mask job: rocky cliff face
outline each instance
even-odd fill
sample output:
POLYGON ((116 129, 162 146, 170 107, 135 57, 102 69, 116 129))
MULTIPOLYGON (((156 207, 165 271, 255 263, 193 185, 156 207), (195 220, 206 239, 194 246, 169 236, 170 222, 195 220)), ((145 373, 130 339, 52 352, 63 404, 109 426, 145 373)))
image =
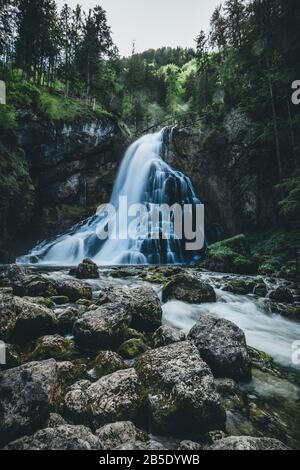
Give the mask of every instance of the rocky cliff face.
POLYGON ((268 158, 261 158, 251 146, 249 133, 244 129, 236 135, 232 136, 226 130, 220 131, 212 131, 205 134, 199 131, 176 128, 166 134, 167 151, 165 158, 172 166, 188 175, 192 180, 196 190, 206 207, 206 219, 209 225, 210 236, 214 239, 222 238, 243 232, 250 232, 268 228, 276 223, 276 211, 277 197, 273 187, 277 181, 272 162, 272 155, 268 158))
POLYGON ((0 205, 2 233, 2 240, 0 254, 2 261, 7 261, 39 239, 55 235, 77 223, 94 212, 98 205, 109 200, 115 177, 127 143, 127 137, 114 118, 106 117, 68 123, 62 122, 50 125, 38 118, 30 111, 21 111, 18 116, 18 145, 16 149, 1 148, 1 162, 10 162, 4 172, 9 173, 15 177, 14 187, 2 184, 1 191, 4 203, 0 205))

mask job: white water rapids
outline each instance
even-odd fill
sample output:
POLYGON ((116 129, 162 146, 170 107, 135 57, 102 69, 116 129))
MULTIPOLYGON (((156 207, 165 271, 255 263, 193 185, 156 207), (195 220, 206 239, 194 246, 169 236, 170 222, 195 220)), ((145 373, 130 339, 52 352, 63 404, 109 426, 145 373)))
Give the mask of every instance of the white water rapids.
POLYGON ((217 297, 217 303, 212 303, 197 305, 193 305, 174 300, 163 305, 164 319, 165 323, 180 329, 186 332, 190 330, 201 316, 206 314, 213 315, 226 319, 234 323, 244 331, 248 345, 269 354, 277 362, 285 366, 294 367, 298 369, 300 367, 292 364, 292 355, 294 351, 292 347, 293 343, 300 340, 300 324, 287 320, 279 315, 269 313, 266 308, 263 301, 247 296, 240 296, 216 289, 217 297))

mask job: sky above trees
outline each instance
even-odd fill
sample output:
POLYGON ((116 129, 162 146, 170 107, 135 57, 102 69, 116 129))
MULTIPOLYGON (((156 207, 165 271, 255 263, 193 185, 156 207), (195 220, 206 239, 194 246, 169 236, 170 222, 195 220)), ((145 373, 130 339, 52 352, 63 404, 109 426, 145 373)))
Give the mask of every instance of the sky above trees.
POLYGON ((159 48, 165 46, 175 47, 179 46, 184 47, 195 47, 195 39, 201 29, 205 31, 209 29, 210 18, 216 6, 223 2, 219 0, 126 0, 66 0, 56 0, 60 8, 65 2, 73 8, 78 2, 86 10, 100 4, 107 12, 108 23, 111 27, 113 32, 113 40, 118 47, 121 55, 127 56, 131 54, 133 41, 136 41, 136 51, 141 52, 150 48, 159 48))

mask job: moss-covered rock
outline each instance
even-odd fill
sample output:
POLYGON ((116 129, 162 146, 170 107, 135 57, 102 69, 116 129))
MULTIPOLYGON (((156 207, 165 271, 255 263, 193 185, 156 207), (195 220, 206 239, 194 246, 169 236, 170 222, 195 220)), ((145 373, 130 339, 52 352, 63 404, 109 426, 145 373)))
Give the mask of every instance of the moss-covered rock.
POLYGON ((154 348, 157 348, 169 345, 176 342, 185 341, 186 337, 185 333, 179 330, 167 325, 163 325, 156 331, 152 337, 152 341, 154 348))
POLYGON ((255 282, 256 281, 252 280, 238 279, 240 280, 234 280, 229 282, 225 288, 225 290, 233 293, 239 295, 246 295, 252 293, 255 286, 255 282))
POLYGON ((72 332, 74 324, 79 318, 81 315, 79 309, 71 306, 61 311, 57 314, 58 328, 59 331, 63 333, 68 333, 72 332))
POLYGON ((218 272, 244 274, 256 274, 258 269, 257 264, 253 258, 245 235, 238 235, 238 236, 216 243, 210 246, 207 251, 207 256, 204 265, 206 269, 218 272))
POLYGON ((99 305, 111 304, 112 306, 115 304, 121 303, 123 307, 131 317, 131 321, 128 327, 147 333, 153 332, 161 325, 162 315, 162 307, 158 295, 152 287, 142 285, 142 286, 125 287, 119 286, 113 286, 103 289, 100 294, 97 303, 99 305))
POLYGON ((70 271, 70 275, 72 275, 78 278, 79 279, 98 279, 99 277, 99 273, 97 265, 90 259, 89 260, 88 258, 83 260, 83 262, 78 265, 77 268, 73 269, 70 271))
POLYGON ((266 297, 267 293, 268 292, 267 287, 265 283, 258 283, 260 284, 256 284, 253 291, 254 294, 260 297, 266 297))
POLYGON ((275 313, 280 315, 292 321, 300 322, 300 305, 283 304, 272 302, 271 301, 270 306, 272 313, 275 313))
POLYGON ((214 380, 211 372, 207 365, 203 362, 195 346, 189 340, 172 344, 165 347, 149 351, 138 358, 134 366, 141 381, 149 393, 151 408, 151 420, 153 428, 157 433, 189 436, 214 429, 223 429, 225 421, 225 415, 215 388, 214 380))
POLYGON ((104 376, 111 374, 119 370, 126 369, 127 367, 124 361, 120 355, 114 352, 110 351, 101 351, 96 358, 94 362, 94 372, 97 379, 99 379, 104 376))
POLYGON ((269 297, 272 301, 282 303, 292 303, 294 302, 294 298, 292 293, 291 290, 285 287, 278 287, 278 288, 270 292, 269 297))
POLYGON ((125 359, 133 359, 147 351, 147 347, 143 340, 139 339, 131 339, 126 341, 120 346, 120 347, 118 351, 121 356, 125 359))
POLYGON ((80 306, 89 307, 93 304, 92 303, 90 300, 86 299, 79 299, 76 301, 76 305, 80 306))
POLYGON ((204 282, 195 275, 188 273, 182 273, 184 274, 179 274, 173 277, 168 284, 164 287, 162 295, 163 299, 163 302, 173 299, 196 304, 203 303, 216 302, 216 294, 213 288, 208 284, 204 282))
POLYGON ((58 335, 52 336, 44 336, 37 340, 36 346, 33 352, 29 355, 28 359, 32 361, 39 360, 51 359, 52 358, 58 360, 67 360, 71 358, 74 354, 74 341, 70 340, 58 335))
POLYGON ((75 423, 85 423, 96 428, 113 422, 130 420, 135 423, 142 419, 145 421, 146 415, 145 410, 148 404, 148 398, 146 392, 139 379, 134 369, 127 369, 118 371, 100 378, 98 381, 92 384, 87 381, 82 381, 72 385, 65 397, 65 412, 75 423))
POLYGON ((49 299, 56 305, 64 305, 68 303, 69 303, 69 298, 66 296, 53 296, 49 299))
POLYGON ((139 339, 144 342, 146 343, 146 337, 143 333, 131 328, 129 328, 125 331, 124 338, 126 340, 135 339, 139 339))

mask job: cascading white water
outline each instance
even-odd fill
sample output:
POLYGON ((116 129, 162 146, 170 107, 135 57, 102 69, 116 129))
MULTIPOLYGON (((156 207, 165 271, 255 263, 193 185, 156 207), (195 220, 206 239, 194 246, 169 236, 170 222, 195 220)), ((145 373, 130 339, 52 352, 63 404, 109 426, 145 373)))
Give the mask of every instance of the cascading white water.
POLYGON ((193 305, 173 300, 163 305, 163 318, 165 323, 182 330, 188 333, 202 315, 211 315, 226 319, 236 324, 244 331, 248 345, 265 352, 271 356, 279 363, 285 366, 293 367, 297 369, 299 367, 292 364, 293 343, 300 340, 300 325, 275 314, 269 313, 263 299, 259 300, 248 296, 242 296, 216 289, 217 297, 217 303, 193 305))
MULTIPOLYGON (((164 239, 160 236, 156 239, 150 238, 150 233, 156 230, 161 234, 161 225, 151 226, 147 232, 141 230, 138 239, 133 240, 119 231, 116 239, 110 238, 103 241, 98 238, 96 231, 102 220, 103 214, 97 214, 86 221, 74 227, 67 233, 50 240, 40 243, 27 255, 18 259, 19 263, 35 263, 49 265, 71 266, 80 263, 84 258, 88 257, 92 259, 99 265, 144 264, 169 264, 190 262, 201 258, 201 253, 185 252, 184 241, 177 238, 170 227, 170 239, 164 239)), ((162 158, 164 147, 164 130, 157 133, 144 136, 131 145, 128 149, 122 162, 112 195, 110 203, 116 210, 118 224, 127 228, 125 219, 127 216, 119 205, 120 197, 126 196, 128 207, 137 204, 146 204, 148 213, 152 211, 153 205, 165 204, 172 205, 176 203, 181 205, 188 204, 192 206, 202 203, 196 196, 190 179, 181 173, 172 169, 162 158)))

